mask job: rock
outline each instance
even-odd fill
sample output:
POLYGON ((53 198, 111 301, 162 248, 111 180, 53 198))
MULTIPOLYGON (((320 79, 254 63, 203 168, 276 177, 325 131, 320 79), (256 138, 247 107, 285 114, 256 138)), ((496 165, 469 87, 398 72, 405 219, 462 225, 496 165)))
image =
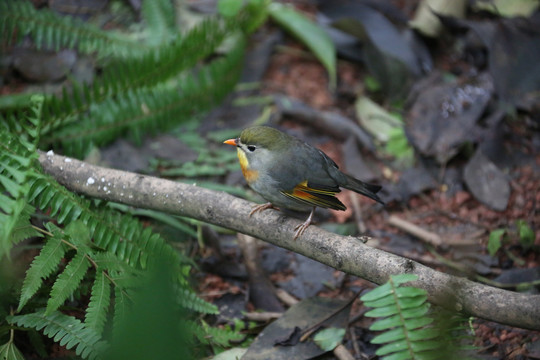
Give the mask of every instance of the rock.
POLYGON ((510 194, 510 185, 506 175, 478 149, 475 154, 464 168, 464 179, 466 184, 473 195, 481 202, 493 209, 499 211, 504 211, 507 207, 510 194))

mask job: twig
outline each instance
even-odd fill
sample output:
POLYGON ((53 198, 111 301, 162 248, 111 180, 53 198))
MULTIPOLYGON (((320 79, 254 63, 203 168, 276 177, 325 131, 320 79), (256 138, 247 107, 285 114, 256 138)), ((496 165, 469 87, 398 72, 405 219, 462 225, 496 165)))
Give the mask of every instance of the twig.
POLYGON ((283 314, 284 313, 278 312, 247 312, 243 314, 245 315, 244 316, 247 320, 261 322, 266 322, 280 318, 283 314))
POLYGON ((268 210, 248 216, 253 203, 224 193, 182 183, 96 166, 73 159, 65 161, 66 157, 39 152, 39 161, 44 171, 72 191, 91 197, 122 203, 136 207, 150 209, 188 217, 244 233, 303 255, 337 269, 379 284, 386 282, 390 275, 404 273, 416 274, 419 279, 412 284, 428 291, 428 299, 434 303, 470 315, 505 324, 528 329, 540 329, 540 295, 517 293, 488 286, 437 271, 413 261, 366 245, 357 238, 337 235, 311 225, 297 241, 292 241, 296 226, 300 224, 298 220, 286 217, 280 211, 268 210), (106 191, 100 186, 102 178, 111 185, 106 191))
POLYGON ((422 240, 432 245, 437 246, 442 246, 443 242, 442 238, 437 234, 426 230, 410 222, 392 215, 387 219, 387 223, 417 237, 422 240))
POLYGON ((343 344, 339 344, 333 351, 334 355, 340 360, 356 360, 343 344))
POLYGON ((351 191, 350 194, 350 198, 352 203, 354 216, 356 221, 359 233, 363 234, 366 233, 367 229, 364 221, 362 215, 362 211, 358 198, 359 198, 358 194, 355 193, 351 191))
POLYGON ((351 297, 352 298, 339 308, 334 311, 310 327, 306 329, 302 332, 303 334, 301 338, 300 337, 300 341, 304 341, 315 331, 326 321, 332 317, 339 313, 351 305, 352 302, 356 300, 360 293, 360 291, 359 291, 351 297))
POLYGON ((299 301, 294 297, 284 290, 282 289, 277 289, 276 292, 277 297, 284 303, 290 307, 298 303, 299 301))

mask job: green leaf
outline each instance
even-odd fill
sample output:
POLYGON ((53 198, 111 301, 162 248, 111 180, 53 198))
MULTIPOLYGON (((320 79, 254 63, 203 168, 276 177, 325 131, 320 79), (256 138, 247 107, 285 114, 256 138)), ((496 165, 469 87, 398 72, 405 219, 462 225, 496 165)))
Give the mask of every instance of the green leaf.
POLYGON ((238 15, 244 4, 244 1, 240 0, 219 0, 217 6, 218 11, 222 16, 227 17, 232 17, 238 15))
POLYGON ((535 241, 535 234, 531 227, 530 227, 526 221, 522 220, 517 220, 516 225, 517 226, 520 238, 520 242, 524 249, 528 249, 532 247, 535 241))
POLYGON ((372 301, 385 297, 392 293, 394 291, 394 287, 398 286, 404 283, 415 281, 418 279, 418 276, 414 274, 400 274, 396 275, 391 275, 392 283, 388 282, 374 289, 360 298, 363 302, 372 301))
POLYGON ((491 256, 494 256, 497 251, 499 250, 502 245, 502 237, 505 233, 507 229, 498 229, 492 231, 489 236, 488 245, 487 244, 488 251, 491 256))
POLYGON ((45 226, 53 233, 53 237, 48 238, 39 255, 35 257, 26 274, 21 291, 21 294, 19 304, 17 311, 20 311, 31 297, 35 294, 45 279, 57 268, 60 261, 64 255, 65 251, 60 231, 57 227, 49 223, 45 226))
POLYGON ((364 128, 378 140, 382 142, 388 142, 395 130, 394 129, 403 127, 403 121, 397 116, 391 113, 367 97, 362 96, 357 99, 355 106, 356 114, 363 128, 364 128))
POLYGON ((325 67, 329 74, 330 89, 334 89, 336 85, 336 51, 333 42, 325 31, 314 23, 309 19, 292 8, 276 2, 273 2, 269 7, 269 13, 273 20, 290 32, 308 47, 325 67))
POLYGON ((335 347, 341 343, 345 334, 345 329, 341 328, 336 328, 332 327, 320 331, 315 335, 314 340, 317 345, 322 349, 326 351, 332 351, 335 347))
POLYGON ((1 346, 0 347, 0 359, 3 360, 25 360, 25 359, 22 353, 18 349, 12 341, 9 341, 9 342, 1 346))
POLYGON ((77 246, 85 246, 89 245, 91 240, 90 237, 90 231, 87 227, 82 220, 77 220, 72 222, 71 222, 66 226, 65 230, 65 234, 69 236, 73 244, 77 246))
POLYGON ((405 334, 405 329, 401 327, 398 328, 394 329, 393 329, 378 335, 371 340, 372 345, 373 344, 382 344, 404 339, 406 335, 405 334))
POLYGON ((47 304, 46 315, 50 315, 61 306, 68 297, 72 295, 79 285, 90 265, 90 263, 83 252, 78 252, 69 263, 64 270, 58 277, 52 288, 49 299, 47 304))
POLYGON ((100 336, 93 330, 85 327, 80 320, 56 311, 49 315, 45 315, 45 310, 41 309, 34 313, 15 316, 8 316, 7 319, 10 323, 29 328, 39 330, 43 329, 43 333, 47 336, 60 344, 60 346, 65 346, 68 350, 76 346, 75 353, 83 358, 95 359, 105 349, 106 343, 100 340, 100 336))
POLYGON ((376 355, 383 356, 392 353, 398 352, 403 350, 408 349, 409 342, 405 339, 400 341, 395 341, 379 348, 376 352, 376 355))
POLYGON ((85 317, 85 323, 88 328, 94 329, 97 333, 101 334, 102 331, 105 324, 107 312, 109 307, 111 293, 110 282, 104 271, 97 270, 97 272, 95 281, 92 287, 90 300, 85 317))

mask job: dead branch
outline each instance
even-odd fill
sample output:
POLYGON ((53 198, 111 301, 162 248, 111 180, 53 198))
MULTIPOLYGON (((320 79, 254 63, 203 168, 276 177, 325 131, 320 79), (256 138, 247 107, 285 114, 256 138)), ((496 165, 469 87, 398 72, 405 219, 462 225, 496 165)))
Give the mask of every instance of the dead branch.
POLYGON ((279 211, 269 210, 248 216, 253 204, 222 192, 213 191, 195 186, 128 172, 104 168, 61 156, 39 153, 43 170, 69 189, 87 196, 122 203, 136 207, 156 210, 193 218, 244 233, 301 254, 342 271, 371 281, 378 284, 385 283, 391 274, 412 273, 420 277, 413 285, 425 289, 433 303, 477 317, 527 329, 540 329, 540 295, 528 295, 500 289, 476 283, 466 279, 439 272, 415 262, 366 245, 357 238, 340 236, 311 225, 300 238, 293 242, 294 230, 300 221, 284 216, 279 211))

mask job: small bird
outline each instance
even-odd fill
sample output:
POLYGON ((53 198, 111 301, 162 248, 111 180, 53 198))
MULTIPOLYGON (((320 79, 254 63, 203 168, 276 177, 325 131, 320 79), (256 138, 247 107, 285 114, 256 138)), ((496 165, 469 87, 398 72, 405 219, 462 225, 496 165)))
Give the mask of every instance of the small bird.
POLYGON ((243 130, 238 138, 226 140, 225 144, 237 146, 237 153, 243 174, 249 186, 269 203, 259 205, 252 210, 250 214, 270 208, 279 207, 297 211, 311 211, 309 216, 305 222, 295 228, 294 240, 301 236, 311 223, 316 206, 338 210, 345 210, 346 206, 335 196, 340 191, 340 187, 352 190, 368 197, 380 203, 384 204, 376 194, 382 187, 375 185, 367 184, 340 171, 336 163, 323 152, 299 139, 267 126, 255 126, 243 130))

